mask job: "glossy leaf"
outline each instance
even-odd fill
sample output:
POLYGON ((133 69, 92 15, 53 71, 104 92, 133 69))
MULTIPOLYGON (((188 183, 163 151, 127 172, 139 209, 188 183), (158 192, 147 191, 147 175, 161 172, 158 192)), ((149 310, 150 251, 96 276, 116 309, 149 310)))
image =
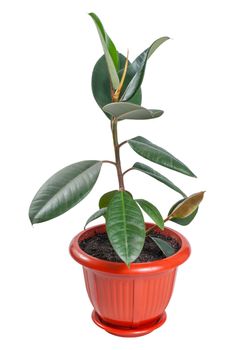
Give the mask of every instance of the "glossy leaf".
POLYGON ((151 161, 161 165, 189 176, 196 177, 192 172, 187 166, 164 149, 158 146, 157 146, 146 139, 140 136, 139 136, 132 139, 128 140, 129 145, 131 146, 134 151, 143 157, 151 161))
POLYGON ((139 255, 143 247, 145 238, 145 230, 144 219, 140 209, 129 193, 122 191, 117 192, 110 202, 107 211, 106 217, 106 221, 107 233, 112 246, 121 259, 129 266, 131 262, 135 260, 139 255))
POLYGON ((118 120, 131 119, 139 120, 156 118, 162 115, 164 111, 156 110, 149 110, 140 106, 139 105, 126 102, 116 102, 103 106, 103 110, 112 116, 114 116, 118 117, 118 120))
POLYGON ((112 191, 108 192, 101 196, 100 200, 99 201, 99 206, 100 210, 102 208, 108 207, 108 206, 110 202, 110 201, 116 193, 118 193, 117 189, 112 191))
POLYGON ((163 116, 161 115, 165 112, 164 111, 155 109, 148 109, 152 115, 152 118, 157 118, 161 116, 163 116))
POLYGON ((162 239, 156 237, 150 236, 150 237, 156 244, 160 249, 166 257, 168 257, 174 254, 175 254, 176 250, 166 241, 162 239))
POLYGON ((100 209, 90 216, 86 222, 85 226, 84 227, 85 229, 87 225, 91 222, 102 216, 105 216, 107 209, 108 208, 102 208, 100 209))
POLYGON ((58 216, 70 209, 86 197, 93 187, 98 177, 101 168, 102 162, 94 160, 89 160, 87 161, 82 161, 68 166, 56 173, 44 183, 35 196, 31 204, 29 211, 29 216, 32 224, 49 220, 58 216))
POLYGON ((97 28, 98 32, 102 45, 109 73, 113 88, 116 90, 119 84, 119 77, 117 72, 119 67, 119 60, 118 53, 112 41, 105 31, 103 26, 100 20, 96 14, 92 13, 88 14, 92 17, 97 28))
POLYGON ((140 87, 142 83, 144 77, 146 65, 148 59, 155 51, 160 45, 169 39, 169 37, 163 37, 158 39, 157 39, 150 47, 141 53, 131 65, 130 69, 133 74, 132 78, 124 91, 123 95, 121 97, 121 101, 129 101, 136 92, 140 87))
MULTIPOLYGON (((197 208, 193 213, 188 216, 184 218, 171 218, 170 221, 172 221, 183 226, 190 224, 195 217, 197 213, 199 208, 197 208)), ((172 206, 168 213, 168 216, 170 216, 170 215, 174 209, 178 206, 178 204, 182 203, 184 200, 185 199, 181 199, 172 206)))
POLYGON ((133 169, 135 169, 144 173, 154 178, 163 183, 167 186, 179 193, 184 197, 186 197, 186 194, 181 190, 172 182, 164 176, 150 167, 142 163, 138 162, 137 162, 133 165, 133 169))
MULTIPOLYGON (((111 200, 116 193, 118 193, 118 190, 114 190, 109 192, 108 192, 101 196, 101 197, 99 201, 99 208, 109 207, 108 206, 111 200)), ((131 197, 132 199, 132 194, 130 192, 126 191, 124 192, 128 193, 131 197)))
POLYGON ((96 14, 92 13, 88 14, 91 16, 95 23, 99 32, 100 32, 101 36, 100 40, 104 39, 108 49, 108 51, 111 57, 117 72, 119 69, 119 55, 116 48, 114 44, 104 29, 104 28, 100 20, 96 14))
POLYGON ((196 193, 190 196, 185 199, 175 207, 169 215, 169 219, 174 218, 185 218, 192 214, 198 207, 202 200, 204 196, 204 191, 202 192, 196 193))
POLYGON ((160 229, 163 230, 164 228, 164 221, 162 216, 158 209, 151 203, 143 199, 137 199, 136 201, 144 211, 145 213, 149 215, 149 216, 160 229))
MULTIPOLYGON (((110 80, 106 62, 105 57, 106 56, 102 56, 97 62, 94 68, 92 75, 92 89, 93 95, 97 103, 101 109, 106 105, 112 102, 111 89, 110 80)), ((141 103, 141 91, 140 88, 129 102, 140 105, 141 103)), ((120 54, 119 55, 119 59, 120 69, 124 67, 126 57, 120 54)), ((130 79, 128 71, 125 79, 124 86, 128 83, 130 79)), ((109 119, 109 115, 108 116, 109 119)))

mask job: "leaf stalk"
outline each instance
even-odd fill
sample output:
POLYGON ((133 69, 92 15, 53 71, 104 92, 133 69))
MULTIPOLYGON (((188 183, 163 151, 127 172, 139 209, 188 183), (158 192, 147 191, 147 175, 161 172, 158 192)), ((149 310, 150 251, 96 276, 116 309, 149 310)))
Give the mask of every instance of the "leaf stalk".
POLYGON ((119 144, 119 149, 121 147, 129 141, 126 140, 124 141, 119 144))
POLYGON ((108 163, 116 166, 116 162, 111 161, 107 160, 103 160, 102 163, 108 163))
POLYGON ((123 176, 129 172, 130 171, 135 169, 132 167, 123 172, 123 176))

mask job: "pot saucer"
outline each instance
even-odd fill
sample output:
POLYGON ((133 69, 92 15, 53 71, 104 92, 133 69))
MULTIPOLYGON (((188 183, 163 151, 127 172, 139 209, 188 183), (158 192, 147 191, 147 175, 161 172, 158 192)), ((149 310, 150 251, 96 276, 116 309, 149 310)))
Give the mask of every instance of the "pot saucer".
POLYGON ((158 318, 154 321, 142 326, 134 328, 122 327, 118 327, 105 322, 101 319, 97 313, 93 310, 92 315, 92 319, 96 325, 108 332, 114 335, 124 337, 136 337, 145 335, 149 333, 163 325, 166 320, 166 312, 165 312, 158 318))

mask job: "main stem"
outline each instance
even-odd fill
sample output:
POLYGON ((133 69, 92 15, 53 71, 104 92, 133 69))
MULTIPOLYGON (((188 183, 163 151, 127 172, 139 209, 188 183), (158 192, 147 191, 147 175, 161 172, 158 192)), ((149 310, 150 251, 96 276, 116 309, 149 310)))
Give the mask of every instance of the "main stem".
POLYGON ((120 191, 124 191, 125 190, 124 185, 123 175, 121 165, 120 155, 119 148, 118 138, 117 127, 117 123, 118 121, 116 117, 113 117, 112 120, 111 125, 113 140, 115 156, 116 166, 118 179, 119 185, 119 189, 120 191))

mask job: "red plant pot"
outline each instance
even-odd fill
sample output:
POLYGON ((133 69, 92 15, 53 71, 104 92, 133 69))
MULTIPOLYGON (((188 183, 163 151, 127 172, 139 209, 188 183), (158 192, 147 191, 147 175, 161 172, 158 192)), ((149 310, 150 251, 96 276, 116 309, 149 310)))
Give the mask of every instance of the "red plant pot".
MULTIPOLYGON (((91 302, 94 308, 92 315, 92 319, 98 326, 115 335, 129 337, 134 337, 144 335, 159 327, 165 322, 166 318, 165 310, 171 297, 175 280, 177 266, 186 261, 190 254, 190 245, 186 238, 176 231, 166 227, 162 233, 174 238, 180 243, 181 247, 176 254, 164 259, 143 263, 132 263, 129 269, 124 263, 112 262, 96 258, 87 254, 80 248, 79 243, 86 238, 93 236, 97 233, 106 233, 105 225, 98 225, 85 230, 75 236, 70 245, 70 252, 72 257, 83 266, 86 288, 91 302)), ((146 223, 147 228, 151 227, 153 224, 146 223)))

